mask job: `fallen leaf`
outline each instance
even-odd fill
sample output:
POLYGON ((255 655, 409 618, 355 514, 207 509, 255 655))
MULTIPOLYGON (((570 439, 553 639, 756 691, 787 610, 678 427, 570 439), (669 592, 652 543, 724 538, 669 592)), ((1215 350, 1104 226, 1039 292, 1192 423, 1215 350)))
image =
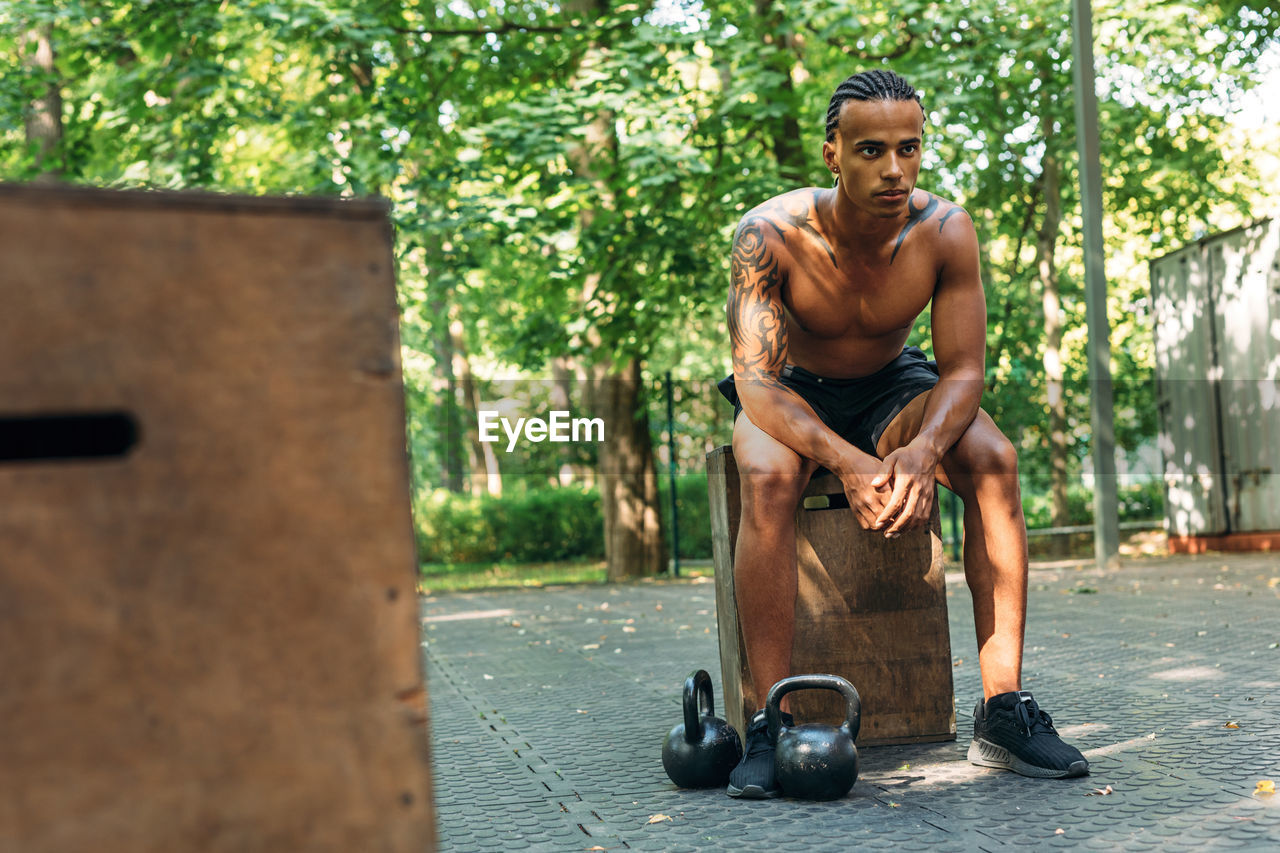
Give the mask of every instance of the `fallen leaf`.
POLYGON ((522 627, 522 623, 518 621, 513 620, 510 624, 513 627, 518 628, 522 627))
POLYGON ((584 849, 589 852, 592 851, 604 851, 608 849, 601 846, 597 845, 589 848, 584 849))
POLYGON ((593 650, 601 648, 599 643, 591 643, 593 644, 588 644, 581 647, 585 650, 593 650))
POLYGON ((494 680, 493 676, 489 674, 483 674, 483 679, 487 681, 490 680, 494 680))
POLYGON ((957 667, 963 664, 963 658, 957 658, 953 663, 953 667, 957 667))
POLYGON ((900 804, 896 802, 889 802, 889 806, 892 808, 899 808, 900 804))
POLYGON ((1275 792, 1275 784, 1274 780, 1259 780, 1256 785, 1254 795, 1273 795, 1275 792))
POLYGON ((664 606, 660 603, 659 603, 655 605, 655 610, 658 611, 662 611, 664 606))
POLYGON ((575 713, 580 714, 586 714, 590 713, 586 710, 580 709, 575 709, 575 713))
POLYGON ((1112 794, 1114 789, 1108 784, 1104 789, 1094 789, 1085 796, 1104 796, 1112 794))
POLYGON ((1061 835, 1065 834, 1065 830, 1064 829, 1059 827, 1055 831, 1055 835, 1061 835))
POLYGON ((635 633, 637 629, 632 626, 624 626, 623 629, 624 633, 635 633))
POLYGON ((903 771, 909 770, 910 769, 910 765, 909 763, 905 763, 899 767, 898 770, 903 771))
POLYGON ((1235 721, 1227 721, 1223 726, 1223 728, 1232 729, 1238 729, 1240 728, 1239 724, 1235 721))
POLYGON ((664 821, 674 822, 671 816, 664 814, 658 813, 650 816, 647 822, 648 824, 652 824, 664 821))
POLYGON ((1147 735, 1146 739, 1150 740, 1154 740, 1156 738, 1156 734, 1154 732, 1147 735))

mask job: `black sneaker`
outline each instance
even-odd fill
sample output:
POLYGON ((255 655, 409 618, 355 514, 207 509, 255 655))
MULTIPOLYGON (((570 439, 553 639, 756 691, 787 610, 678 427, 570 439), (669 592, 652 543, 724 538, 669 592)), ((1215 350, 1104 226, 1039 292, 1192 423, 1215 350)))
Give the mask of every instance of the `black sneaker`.
MULTIPOLYGON (((750 799, 762 799, 775 798, 781 795, 781 789, 776 780, 775 759, 775 746, 770 742, 766 716, 763 709, 756 712, 750 720, 744 738, 744 755, 740 762, 730 774, 727 792, 730 797, 750 799)), ((795 724, 790 714, 783 713, 783 723, 789 727, 795 724)))
POLYGON ((1068 778, 1088 775, 1088 763, 1079 750, 1063 742, 1056 732, 1049 714, 1040 709, 1029 691, 1017 691, 994 696, 985 702, 978 701, 974 714, 974 736, 968 752, 968 760, 975 765, 1008 769, 1025 776, 1041 778, 1068 778))

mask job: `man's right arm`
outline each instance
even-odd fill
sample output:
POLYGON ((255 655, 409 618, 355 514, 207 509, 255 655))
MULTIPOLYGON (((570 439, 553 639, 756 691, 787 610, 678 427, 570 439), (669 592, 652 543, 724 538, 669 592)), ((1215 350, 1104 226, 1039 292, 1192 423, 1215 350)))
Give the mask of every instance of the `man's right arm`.
POLYGON ((865 527, 873 523, 880 510, 867 484, 878 468, 879 461, 860 451, 827 427, 804 399, 781 383, 780 375, 787 357, 787 329, 781 292, 786 278, 786 257, 781 234, 765 216, 750 212, 740 223, 734 238, 731 262, 731 283, 727 308, 736 389, 745 414, 753 424, 806 459, 812 459, 838 475, 849 493, 851 477, 860 481, 865 498, 858 500, 850 493, 850 502, 865 527))

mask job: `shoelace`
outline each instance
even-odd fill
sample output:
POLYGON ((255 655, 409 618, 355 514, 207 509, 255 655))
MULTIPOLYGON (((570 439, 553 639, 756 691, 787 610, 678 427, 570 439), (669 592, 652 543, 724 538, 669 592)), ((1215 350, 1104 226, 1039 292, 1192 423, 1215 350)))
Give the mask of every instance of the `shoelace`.
POLYGON ((1049 714, 1040 709, 1032 697, 1017 703, 1015 710, 1015 714, 1029 738, 1039 728, 1049 733, 1056 733, 1049 714))

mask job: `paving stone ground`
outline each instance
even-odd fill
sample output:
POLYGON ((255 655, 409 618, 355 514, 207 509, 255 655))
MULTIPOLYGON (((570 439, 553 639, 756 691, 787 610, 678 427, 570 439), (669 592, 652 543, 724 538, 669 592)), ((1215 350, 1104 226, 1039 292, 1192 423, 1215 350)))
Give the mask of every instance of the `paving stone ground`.
POLYGON ((713 583, 686 580, 445 595, 422 599, 425 662, 431 703, 435 796, 441 850, 831 851, 854 849, 993 851, 1017 848, 1103 850, 1280 850, 1280 795, 1255 794, 1259 780, 1280 781, 1280 559, 1272 555, 1204 555, 1135 559, 1108 573, 1082 562, 1036 563, 1032 569, 1024 679, 1065 737, 1080 747, 1091 763, 1091 776, 1074 780, 1035 780, 967 764, 973 707, 981 692, 969 595, 959 572, 947 573, 959 735, 954 743, 862 749, 859 781, 839 802, 733 801, 720 791, 677 789, 662 772, 662 736, 680 720, 683 678, 696 667, 712 673, 718 710, 722 709, 713 583))

